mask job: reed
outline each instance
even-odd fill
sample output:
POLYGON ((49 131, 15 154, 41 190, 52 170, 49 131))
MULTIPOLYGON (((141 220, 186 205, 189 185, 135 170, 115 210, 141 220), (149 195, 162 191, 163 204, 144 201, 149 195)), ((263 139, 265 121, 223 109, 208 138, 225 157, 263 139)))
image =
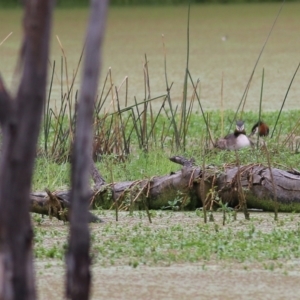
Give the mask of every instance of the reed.
MULTIPOLYGON (((196 90, 197 87, 194 85, 192 77, 189 71, 188 70, 188 74, 194 90, 195 94, 195 95, 197 98, 198 102, 202 115, 204 122, 205 122, 206 130, 210 139, 211 142, 214 146, 214 141, 210 130, 208 122, 203 109, 200 99, 196 90)), ((199 82, 200 81, 197 81, 197 86, 199 82)))
MULTIPOLYGON (((261 89, 260 96, 259 107, 258 122, 262 121, 261 120, 261 116, 262 102, 263 94, 264 78, 264 70, 263 68, 262 74, 262 78, 261 89)), ((257 149, 259 145, 259 134, 257 134, 257 149)))
MULTIPOLYGON (((158 148, 167 150, 169 152, 184 152, 189 148, 193 140, 198 141, 198 148, 211 149, 213 142, 213 134, 220 136, 222 129, 217 125, 232 117, 233 112, 204 112, 198 92, 199 81, 194 82, 191 73, 187 71, 191 90, 189 92, 192 96, 186 107, 185 118, 186 122, 185 129, 180 136, 178 130, 182 115, 177 104, 174 104, 170 94, 173 84, 165 84, 170 88, 166 93, 156 97, 150 98, 149 85, 145 85, 146 89, 146 98, 139 102, 135 97, 133 105, 128 105, 125 98, 120 99, 122 89, 128 90, 130 88, 125 77, 119 89, 111 85, 113 73, 109 71, 98 96, 95 100, 94 129, 95 133, 93 155, 95 161, 101 160, 104 155, 114 155, 117 160, 124 162, 130 154, 138 149, 148 152, 153 151, 158 148), (201 112, 200 119, 195 112, 195 100, 198 104, 201 112), (156 108, 150 107, 150 103, 156 103, 156 108), (108 99, 113 95, 115 109, 112 104, 112 99, 108 99), (112 108, 112 113, 107 110, 108 106, 112 108), (187 144, 181 141, 183 136, 187 144)), ((56 74, 57 64, 53 62, 47 99, 44 112, 43 128, 39 153, 58 163, 69 161, 74 127, 76 120, 76 110, 77 94, 73 83, 73 78, 68 90, 63 84, 65 66, 61 66, 61 77, 59 81, 62 85, 60 104, 53 107, 51 95, 56 74), (72 102, 72 109, 70 114, 70 102, 72 102), (72 94, 69 89, 75 89, 72 94)), ((298 134, 298 117, 293 128, 288 134, 288 127, 284 125, 284 130, 280 131, 278 143, 274 147, 287 146, 289 141, 298 134), (286 135, 285 139, 280 139, 281 135, 286 135)), ((259 120, 263 114, 261 110, 264 81, 264 71, 263 71, 259 112, 259 120)), ((247 113, 249 121, 257 122, 257 114, 247 113)), ((66 60, 62 59, 61 64, 66 60)))
POLYGON ((286 93, 284 98, 280 109, 276 120, 275 123, 271 136, 272 139, 274 133, 279 119, 283 109, 285 103, 291 87, 295 77, 299 69, 300 65, 300 63, 299 63, 296 69, 290 82, 286 93))
MULTIPOLYGON (((165 45, 164 39, 164 35, 162 35, 163 44, 164 60, 164 71, 165 79, 167 94, 167 100, 169 107, 171 115, 171 119, 172 125, 174 129, 174 133, 176 146, 176 149, 180 149, 180 136, 176 121, 175 117, 176 113, 174 113, 173 107, 171 99, 170 93, 173 83, 170 86, 168 82, 167 67, 167 61, 165 45)), ((177 112, 177 107, 176 110, 177 112)))
POLYGON ((243 108, 246 102, 248 91, 250 87, 251 82, 257 66, 262 54, 274 28, 278 18, 280 14, 285 3, 285 0, 283 0, 275 19, 270 30, 264 43, 261 50, 255 63, 252 71, 250 76, 243 94, 239 104, 236 111, 233 119, 230 125, 228 133, 229 133, 231 129, 234 122, 236 121, 237 115, 239 111, 241 105, 243 104, 243 108))
POLYGON ((264 148, 265 148, 268 165, 269 170, 270 174, 271 182, 272 182, 272 186, 274 198, 274 203, 275 201, 274 208, 274 220, 277 221, 278 221, 278 208, 279 206, 277 198, 277 193, 276 186, 275 186, 273 174, 271 164, 271 160, 269 151, 267 146, 264 141, 264 148))
POLYGON ((12 32, 11 32, 0 42, 0 46, 14 33, 12 32))
POLYGON ((224 81, 223 78, 224 80, 223 71, 222 73, 221 88, 221 104, 220 102, 221 110, 221 136, 224 136, 224 113, 223 98, 223 85, 224 81))
MULTIPOLYGON (((128 99, 129 82, 128 77, 124 78, 118 88, 114 83, 114 75, 111 69, 107 71, 103 84, 95 101, 93 157, 95 161, 101 161, 103 156, 112 155, 115 161, 125 162, 131 154, 141 150, 147 153, 161 148, 168 153, 193 153, 202 152, 210 155, 214 141, 213 135, 220 136, 228 127, 224 120, 229 119, 233 122, 237 113, 223 111, 223 74, 221 88, 221 112, 213 113, 204 111, 200 97, 200 81, 193 78, 189 68, 189 48, 190 44, 189 35, 190 12, 191 8, 189 4, 187 22, 187 47, 185 73, 183 81, 184 92, 181 105, 173 101, 171 94, 173 83, 169 83, 168 74, 166 49, 164 35, 162 39, 164 60, 164 75, 166 92, 156 97, 152 97, 151 80, 147 55, 144 55, 143 73, 144 79, 144 90, 142 100, 134 97, 133 104, 127 104, 133 99, 128 99), (195 108, 200 111, 200 117, 196 115, 195 108), (198 102, 198 107, 194 104, 198 102)), ((77 112, 77 93, 75 82, 84 49, 83 48, 73 74, 69 75, 68 58, 58 37, 62 53, 60 69, 60 75, 57 74, 57 63, 53 63, 48 95, 44 113, 44 125, 39 154, 45 155, 48 159, 59 163, 70 161, 70 148, 72 144, 77 112), (59 103, 54 107, 51 94, 56 80, 60 83, 61 94, 59 103)), ((253 75, 260 57, 279 15, 279 11, 254 67, 250 80, 253 75)), ((259 114, 260 121, 262 114, 261 110, 264 80, 264 71, 263 69, 259 114)), ((286 97, 300 65, 299 63, 288 90, 286 97)), ((248 120, 257 120, 257 114, 253 114, 248 120)), ((297 134, 298 126, 291 132, 297 134)), ((245 96, 249 89, 245 88, 245 96)), ((285 146, 289 140, 285 140, 285 146)))
POLYGON ((238 167, 238 171, 236 175, 237 189, 238 196, 239 202, 239 206, 240 208, 243 212, 246 220, 250 220, 250 214, 247 207, 247 203, 244 192, 242 187, 241 178, 241 168, 239 155, 237 151, 235 151, 237 167, 238 167))

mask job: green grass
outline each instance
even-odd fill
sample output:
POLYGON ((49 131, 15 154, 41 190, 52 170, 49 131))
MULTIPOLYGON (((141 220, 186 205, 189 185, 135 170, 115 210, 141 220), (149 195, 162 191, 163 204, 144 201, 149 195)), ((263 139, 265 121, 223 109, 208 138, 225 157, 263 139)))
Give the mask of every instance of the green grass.
MULTIPOLYGON (((171 131, 165 134, 165 142, 160 142, 159 138, 162 134, 162 125, 167 119, 162 115, 156 123, 155 136, 149 142, 148 151, 144 151, 138 147, 138 137, 132 133, 131 137, 130 152, 122 161, 118 153, 103 154, 101 161, 97 163, 97 167, 107 182, 129 181, 148 178, 169 174, 170 172, 179 170, 180 166, 170 162, 169 158, 173 155, 181 155, 189 158, 193 157, 197 165, 202 166, 202 161, 204 153, 206 165, 212 164, 221 168, 224 164, 236 163, 236 157, 234 152, 226 151, 212 150, 212 149, 204 151, 205 146, 206 132, 205 125, 202 116, 194 112, 191 117, 186 138, 186 150, 176 150, 174 144, 172 137, 173 132, 171 131)), ((299 111, 294 110, 283 112, 273 138, 267 138, 266 142, 270 153, 271 165, 282 169, 297 168, 300 164, 300 158, 299 151, 295 148, 296 142, 296 137, 300 135, 300 129, 297 129, 290 143, 283 144, 289 132, 292 131, 299 118, 299 111)), ((52 158, 45 155, 38 155, 35 168, 32 191, 48 189, 52 190, 69 187, 70 179, 70 166, 69 162, 55 162, 52 158)), ((267 165, 267 158, 264 150, 247 148, 239 151, 239 159, 241 164, 260 163, 267 165)), ((209 113, 209 119, 210 127, 214 139, 221 137, 221 120, 219 111, 214 111, 209 113)), ((257 121, 257 114, 252 112, 245 112, 243 118, 245 122, 247 132, 250 132, 253 124, 257 121)), ((277 117, 277 112, 262 113, 262 119, 269 125, 272 133, 274 123, 277 117)), ((230 121, 235 113, 231 111, 226 111, 224 115, 226 122, 224 122, 224 136, 229 128, 230 121)), ((41 136, 40 145, 41 149, 43 146, 43 136, 41 136)))
MULTIPOLYGON (((272 214, 258 213, 253 213, 250 221, 245 221, 242 213, 238 214, 237 221, 229 217, 226 226, 222 226, 222 213, 214 213, 215 222, 204 224, 200 214, 193 212, 151 211, 153 224, 149 223, 145 212, 135 212, 131 216, 127 213, 120 213, 120 222, 111 221, 114 217, 113 212, 106 211, 97 212, 108 221, 102 225, 91 225, 91 238, 92 242, 91 253, 94 265, 109 266, 113 265, 124 266, 128 265, 134 268, 141 265, 154 266, 165 266, 173 264, 196 263, 202 262, 202 264, 227 262, 236 263, 242 263, 246 266, 250 263, 258 264, 263 268, 270 269, 279 268, 286 269, 283 262, 300 259, 300 251, 299 241, 300 233, 299 215, 289 214, 280 214, 280 222, 275 222, 272 214)), ((45 225, 35 227, 35 257, 50 262, 63 260, 67 237, 67 226, 55 221, 51 228, 44 228, 49 221, 45 220, 45 225)))
POLYGON ((35 165, 35 170, 33 178, 32 191, 39 191, 43 190, 47 188, 51 190, 55 190, 63 188, 67 189, 70 185, 70 163, 62 163, 58 164, 50 160, 45 157, 37 157, 35 165))

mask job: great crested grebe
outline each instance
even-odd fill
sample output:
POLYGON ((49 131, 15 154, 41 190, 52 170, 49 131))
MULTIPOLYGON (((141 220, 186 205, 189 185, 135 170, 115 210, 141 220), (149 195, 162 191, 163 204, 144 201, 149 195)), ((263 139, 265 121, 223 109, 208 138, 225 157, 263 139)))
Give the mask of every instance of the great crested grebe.
POLYGON ((257 134, 261 137, 264 136, 268 136, 269 132, 269 128, 266 123, 262 122, 264 121, 260 121, 256 123, 253 127, 251 131, 250 137, 251 136, 257 134))
POLYGON ((244 125, 244 121, 240 120, 236 122, 236 127, 234 133, 229 134, 223 138, 219 139, 216 144, 216 147, 221 149, 232 150, 238 150, 242 148, 248 147, 252 145, 251 142, 247 136, 245 130, 244 125))

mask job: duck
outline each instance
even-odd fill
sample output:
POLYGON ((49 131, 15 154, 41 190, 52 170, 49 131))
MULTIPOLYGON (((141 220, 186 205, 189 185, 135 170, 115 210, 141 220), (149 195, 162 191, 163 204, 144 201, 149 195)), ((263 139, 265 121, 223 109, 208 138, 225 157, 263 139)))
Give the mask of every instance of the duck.
POLYGON ((224 138, 220 138, 216 143, 216 147, 220 149, 229 150, 239 150, 239 149, 252 146, 252 144, 245 131, 244 121, 240 120, 236 121, 236 127, 234 133, 227 134, 224 138))
POLYGON ((258 121, 252 128, 250 136, 252 136, 256 134, 257 134, 261 137, 263 137, 268 136, 269 132, 269 128, 267 124, 262 121, 258 121))

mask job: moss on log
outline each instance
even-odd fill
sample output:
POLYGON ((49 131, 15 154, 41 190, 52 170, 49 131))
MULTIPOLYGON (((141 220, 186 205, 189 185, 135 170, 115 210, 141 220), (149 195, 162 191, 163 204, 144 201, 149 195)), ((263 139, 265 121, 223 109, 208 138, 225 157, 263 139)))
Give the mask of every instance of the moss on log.
MULTIPOLYGON (((276 200, 278 204, 278 211, 287 212, 300 212, 300 177, 299 172, 282 170, 274 168, 270 169, 264 165, 252 164, 241 166, 229 165, 222 169, 208 167, 203 171, 190 160, 178 156, 170 158, 173 162, 183 165, 181 170, 167 175, 132 181, 121 182, 110 184, 104 184, 91 190, 90 207, 95 208, 101 207, 105 209, 114 208, 117 204, 119 209, 128 210, 145 209, 161 209, 167 207, 177 206, 181 209, 191 210, 203 206, 203 200, 209 209, 218 207, 218 200, 232 207, 237 207, 240 202, 241 193, 245 197, 248 207, 260 209, 267 211, 274 211, 276 200), (204 194, 206 199, 201 199, 201 179, 204 174, 205 179, 204 194)), ((32 211, 44 214, 52 214, 57 218, 62 219, 61 213, 56 213, 49 201, 49 194, 44 193, 39 195, 32 193, 32 211)), ((69 207, 68 190, 54 193, 64 209, 69 207)), ((91 214, 91 222, 102 221, 91 214)))

